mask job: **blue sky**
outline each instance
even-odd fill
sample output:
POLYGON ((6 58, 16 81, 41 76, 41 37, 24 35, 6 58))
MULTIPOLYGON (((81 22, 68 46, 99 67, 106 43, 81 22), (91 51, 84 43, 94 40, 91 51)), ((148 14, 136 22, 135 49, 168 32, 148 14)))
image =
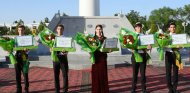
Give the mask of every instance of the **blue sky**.
MULTIPOLYGON (((60 10, 60 11, 72 16, 77 16, 79 15, 78 4, 79 0, 2 0, 0 4, 0 9, 1 13, 0 14, 0 23, 11 23, 16 20, 21 19, 22 19, 26 22, 24 23, 32 23, 33 19, 34 20, 37 22, 44 19, 46 17, 48 17, 50 19, 52 18, 54 14, 60 10)), ((103 16, 114 16, 112 15, 121 11, 124 13, 128 13, 131 10, 135 10, 140 12, 140 15, 146 15, 148 16, 152 10, 160 8, 164 6, 167 6, 173 8, 183 7, 185 5, 190 4, 190 0, 100 0, 100 15, 103 16)))

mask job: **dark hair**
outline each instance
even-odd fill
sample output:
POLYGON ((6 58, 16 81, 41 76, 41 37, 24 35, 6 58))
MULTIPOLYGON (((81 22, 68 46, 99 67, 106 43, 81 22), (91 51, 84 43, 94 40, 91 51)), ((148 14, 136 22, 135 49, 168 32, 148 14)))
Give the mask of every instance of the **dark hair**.
POLYGON ((19 25, 18 28, 22 28, 25 29, 25 26, 23 25, 19 25))
POLYGON ((142 24, 139 22, 138 22, 133 26, 136 27, 141 27, 142 29, 142 24))
POLYGON ((64 29, 64 25, 60 24, 56 26, 59 27, 60 27, 64 29))
POLYGON ((172 25, 174 25, 176 28, 176 26, 175 22, 171 22, 168 24, 168 28, 172 25))
MULTIPOLYGON (((103 26, 101 24, 97 24, 99 25, 96 25, 95 30, 98 26, 99 27, 103 30, 103 26)), ((104 34, 102 30, 102 35, 104 38, 104 34)), ((95 32, 95 38, 96 36, 96 30, 95 32)))

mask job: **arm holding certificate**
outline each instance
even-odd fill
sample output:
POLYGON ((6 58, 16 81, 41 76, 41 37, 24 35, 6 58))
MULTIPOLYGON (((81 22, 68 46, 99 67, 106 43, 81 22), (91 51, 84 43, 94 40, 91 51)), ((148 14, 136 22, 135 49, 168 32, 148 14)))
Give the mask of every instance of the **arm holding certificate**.
POLYGON ((137 48, 138 49, 150 49, 154 47, 157 47, 156 43, 155 45, 154 36, 152 35, 140 35, 139 38, 139 43, 138 41, 139 44, 137 48))
POLYGON ((168 48, 179 48, 190 47, 190 45, 187 41, 187 35, 185 34, 174 34, 172 35, 171 36, 172 40, 171 41, 171 45, 165 46, 168 48))

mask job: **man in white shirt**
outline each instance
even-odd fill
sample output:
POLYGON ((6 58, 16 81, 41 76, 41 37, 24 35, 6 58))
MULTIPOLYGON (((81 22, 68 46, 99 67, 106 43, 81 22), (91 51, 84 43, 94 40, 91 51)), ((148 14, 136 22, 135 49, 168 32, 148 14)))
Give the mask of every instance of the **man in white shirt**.
MULTIPOLYGON (((169 90, 169 92, 167 93, 179 93, 181 92, 177 91, 178 79, 178 68, 176 64, 176 58, 172 50, 173 49, 166 48, 165 51, 165 60, 166 74, 167 86, 169 90), (172 70, 173 67, 173 84, 171 78, 172 73, 171 69, 172 70)), ((170 22, 172 23, 169 23, 169 28, 168 26, 169 33, 170 35, 175 34, 175 32, 176 24, 174 22, 170 22)))
MULTIPOLYGON (((136 93, 136 87, 138 75, 139 69, 140 69, 141 78, 141 82, 142 86, 141 85, 142 91, 144 93, 148 93, 146 90, 146 75, 145 77, 146 70, 147 58, 146 49, 142 49, 144 50, 138 50, 138 52, 141 56, 143 58, 143 62, 137 62, 135 61, 135 57, 133 53, 132 53, 131 61, 132 61, 133 76, 132 85, 132 89, 131 93, 136 93)), ((145 35, 141 32, 142 30, 142 24, 139 22, 137 22, 134 27, 137 34, 140 35, 145 35)), ((152 46, 148 45, 147 49, 151 49, 151 47, 152 46)), ((133 50, 131 51, 133 52, 133 50)))
MULTIPOLYGON (((16 77, 16 85, 17 89, 16 93, 22 93, 21 78, 21 72, 23 72, 24 79, 25 89, 25 93, 29 93, 29 83, 28 76, 28 72, 24 72, 23 69, 24 65, 27 63, 24 61, 28 59, 28 53, 27 55, 28 50, 26 49, 23 50, 20 50, 16 51, 15 57, 17 62, 14 66, 15 67, 16 77)), ((24 25, 19 25, 18 28, 18 32, 19 36, 23 36, 24 35, 25 27, 24 25)))
MULTIPOLYGON (((64 83, 63 88, 63 93, 68 93, 68 64, 67 53, 69 52, 62 50, 63 51, 58 51, 57 54, 57 56, 59 60, 58 62, 53 62, 54 76, 55 83, 55 87, 56 93, 60 93, 60 82, 59 77, 60 73, 60 69, 62 70, 63 80, 63 85, 64 83)), ((59 36, 63 36, 64 26, 62 25, 58 25, 56 29, 58 37, 59 36)), ((51 52, 51 49, 50 50, 51 52)))

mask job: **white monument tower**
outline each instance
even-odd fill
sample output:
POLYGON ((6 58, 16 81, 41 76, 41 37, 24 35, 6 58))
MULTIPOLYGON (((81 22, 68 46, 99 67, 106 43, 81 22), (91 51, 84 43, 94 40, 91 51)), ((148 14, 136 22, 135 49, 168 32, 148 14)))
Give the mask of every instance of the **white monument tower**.
POLYGON ((79 16, 100 16, 100 9, 99 0, 79 0, 79 16))

